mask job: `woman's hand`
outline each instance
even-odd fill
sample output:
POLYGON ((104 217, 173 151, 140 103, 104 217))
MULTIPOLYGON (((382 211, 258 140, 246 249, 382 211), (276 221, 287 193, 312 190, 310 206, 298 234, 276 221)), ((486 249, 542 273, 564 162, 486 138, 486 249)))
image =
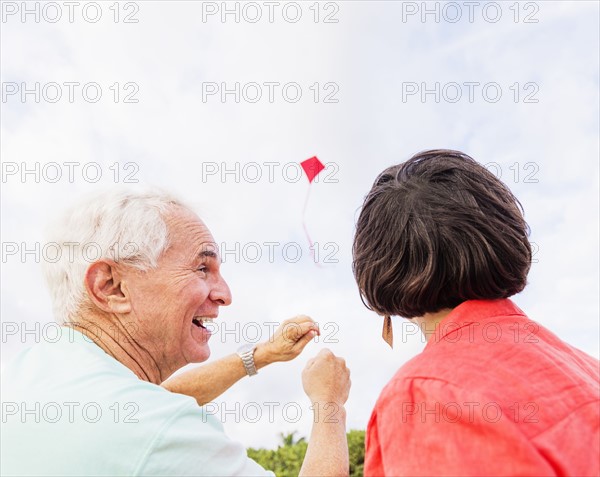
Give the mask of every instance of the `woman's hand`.
POLYGON ((255 364, 259 367, 276 362, 288 361, 294 359, 300 354, 311 339, 320 334, 318 326, 311 318, 305 315, 299 315, 283 322, 275 331, 272 337, 267 341, 258 344, 254 354, 255 364))

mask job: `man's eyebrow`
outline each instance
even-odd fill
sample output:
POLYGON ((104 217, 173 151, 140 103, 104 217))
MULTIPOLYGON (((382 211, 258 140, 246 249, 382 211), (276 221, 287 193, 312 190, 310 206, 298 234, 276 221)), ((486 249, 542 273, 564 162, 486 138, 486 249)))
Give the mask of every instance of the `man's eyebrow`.
POLYGON ((222 261, 219 254, 212 250, 202 250, 198 255, 198 257, 203 258, 215 259, 216 260, 220 263, 222 263, 222 261))

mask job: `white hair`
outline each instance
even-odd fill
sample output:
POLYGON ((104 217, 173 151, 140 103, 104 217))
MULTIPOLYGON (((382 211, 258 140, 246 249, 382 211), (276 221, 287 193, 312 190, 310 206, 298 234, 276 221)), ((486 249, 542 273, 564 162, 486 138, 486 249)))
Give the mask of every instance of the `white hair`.
POLYGON ((84 285, 85 274, 90 264, 101 259, 107 259, 129 264, 140 270, 147 270, 156 267, 159 258, 169 245, 169 232, 165 218, 174 206, 190 210, 185 204, 169 194, 158 190, 139 192, 112 190, 89 197, 67 212, 61 219, 51 226, 48 232, 48 243, 57 248, 56 260, 43 260, 44 275, 52 298, 55 320, 64 323, 73 321, 87 297, 84 285))

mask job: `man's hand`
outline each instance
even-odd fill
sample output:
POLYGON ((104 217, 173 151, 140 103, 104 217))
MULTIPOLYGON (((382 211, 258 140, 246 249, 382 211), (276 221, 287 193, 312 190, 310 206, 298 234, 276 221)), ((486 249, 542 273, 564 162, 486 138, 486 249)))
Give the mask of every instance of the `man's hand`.
MULTIPOLYGON (((201 406, 213 400, 219 396, 240 379, 246 376, 246 371, 241 359, 237 354, 232 354, 219 360, 187 371, 171 377, 161 385, 170 391, 194 397, 201 406)), ((254 354, 254 361, 257 369, 278 361, 288 361, 299 355, 310 340, 320 334, 317 324, 310 318, 303 315, 299 315, 282 323, 275 331, 269 341, 257 344, 254 354)))
POLYGON ((275 331, 273 336, 266 342, 258 344, 255 353, 254 357, 257 367, 261 367, 276 362, 288 361, 297 357, 302 351, 311 339, 320 334, 317 324, 309 317, 305 315, 299 315, 283 322, 275 331))

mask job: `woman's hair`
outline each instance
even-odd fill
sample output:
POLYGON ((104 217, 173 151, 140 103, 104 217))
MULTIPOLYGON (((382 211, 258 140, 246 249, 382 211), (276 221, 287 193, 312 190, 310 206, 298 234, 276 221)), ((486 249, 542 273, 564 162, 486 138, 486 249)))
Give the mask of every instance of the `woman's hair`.
POLYGON ((116 262, 126 263, 140 270, 148 270, 156 267, 159 259, 170 243, 169 231, 165 219, 173 207, 189 208, 176 198, 160 190, 155 189, 146 191, 111 190, 90 196, 63 215, 61 219, 52 225, 48 233, 48 241, 56 250, 56 259, 43 261, 43 270, 53 303, 55 319, 61 323, 72 322, 86 298, 84 283, 84 279, 87 268, 94 262, 101 259, 110 259, 116 262))
POLYGON ((529 228, 522 215, 523 207, 506 185, 468 155, 454 150, 429 150, 417 154, 404 163, 388 168, 381 173, 366 197, 358 220, 353 246, 353 269, 363 302, 370 309, 382 315, 397 315, 410 318, 456 306, 465 300, 507 298, 523 290, 531 262, 531 248, 528 240, 529 228))

